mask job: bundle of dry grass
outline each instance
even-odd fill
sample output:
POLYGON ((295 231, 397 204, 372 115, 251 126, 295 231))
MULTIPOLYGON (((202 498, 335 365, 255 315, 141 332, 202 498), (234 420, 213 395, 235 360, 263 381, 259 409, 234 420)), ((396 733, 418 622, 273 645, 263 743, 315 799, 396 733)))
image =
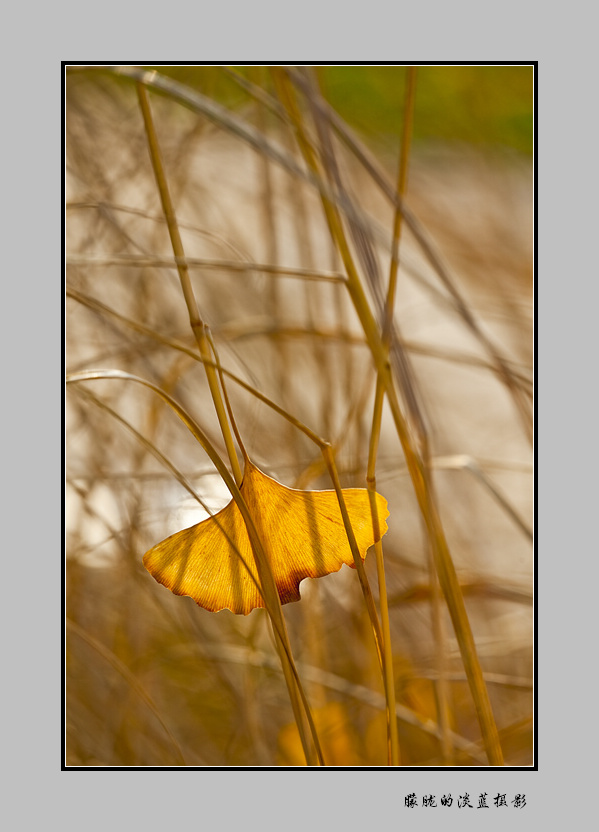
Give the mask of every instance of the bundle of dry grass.
MULTIPOLYGON (((449 151, 408 152, 409 130, 405 131, 398 183, 395 161, 376 159, 326 103, 311 68, 271 68, 257 86, 234 72, 230 82, 242 84, 250 102, 236 111, 160 75, 126 67, 100 73, 74 69, 67 82, 67 563, 67 764, 77 766, 532 765, 532 528, 532 172, 524 162, 449 151), (232 500, 240 507, 256 562, 251 575, 262 606, 247 615, 209 611, 159 585, 142 565, 143 554, 168 536, 216 514, 232 500), (260 524, 260 505, 244 503, 243 464, 246 458, 288 489, 333 490, 347 535, 347 566, 301 584, 302 601, 283 605, 272 547, 280 539, 260 524), (387 534, 373 511, 366 560, 352 538, 357 516, 344 514, 344 488, 377 490, 388 502, 387 534)), ((301 519, 282 514, 281 521, 299 541, 301 519)))

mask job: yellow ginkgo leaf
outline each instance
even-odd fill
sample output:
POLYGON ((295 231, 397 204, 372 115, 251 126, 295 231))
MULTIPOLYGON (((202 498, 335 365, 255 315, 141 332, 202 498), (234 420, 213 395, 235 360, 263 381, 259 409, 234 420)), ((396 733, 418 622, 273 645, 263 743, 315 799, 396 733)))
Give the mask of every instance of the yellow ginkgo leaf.
MULTIPOLYGON (((353 558, 335 490, 305 491, 288 488, 266 475, 248 460, 240 488, 267 556, 281 603, 300 600, 299 584, 305 577, 317 578, 339 570, 344 563, 354 568, 353 558)), ((259 591, 258 572, 245 522, 235 501, 231 501, 224 509, 201 523, 172 535, 148 551, 143 558, 144 565, 156 580, 178 595, 188 595, 209 612, 227 608, 235 613, 247 615, 253 608, 266 606, 259 591)), ((368 548, 375 543, 369 495, 366 489, 343 489, 343 495, 360 555, 364 560, 368 548)), ((382 536, 387 532, 388 502, 376 493, 378 523, 382 536)))

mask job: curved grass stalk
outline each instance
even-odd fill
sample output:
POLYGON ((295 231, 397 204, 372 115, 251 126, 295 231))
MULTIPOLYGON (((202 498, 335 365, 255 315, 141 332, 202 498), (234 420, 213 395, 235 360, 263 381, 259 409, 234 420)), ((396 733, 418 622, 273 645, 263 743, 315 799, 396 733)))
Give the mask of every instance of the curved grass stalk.
MULTIPOLYGON (((78 394, 84 397, 87 401, 91 402, 97 407, 103 410, 127 429, 144 448, 172 474, 179 483, 199 504, 209 515, 213 514, 193 486, 189 481, 152 442, 147 439, 129 422, 121 416, 112 408, 92 393, 83 387, 77 389, 78 394)), ((221 530, 225 534, 224 528, 221 530)))
POLYGON ((67 377, 67 384, 100 379, 119 379, 141 384, 159 395, 173 410, 203 448, 217 469, 236 503, 242 515, 247 528, 255 558, 263 597, 268 615, 273 627, 277 647, 291 702, 308 765, 324 765, 321 749, 309 706, 294 662, 279 597, 266 554, 248 508, 235 480, 231 475, 207 437, 195 420, 170 396, 154 384, 140 377, 119 370, 90 370, 86 372, 72 374, 67 377), (310 744, 303 719, 307 720, 313 744, 310 744))

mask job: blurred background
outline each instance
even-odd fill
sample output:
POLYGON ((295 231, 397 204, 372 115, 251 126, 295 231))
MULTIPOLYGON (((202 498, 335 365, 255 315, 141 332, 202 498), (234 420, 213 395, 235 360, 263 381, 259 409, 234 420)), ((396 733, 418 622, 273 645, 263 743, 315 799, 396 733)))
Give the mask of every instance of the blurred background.
MULTIPOLYGON (((508 766, 533 764, 533 192, 533 66, 418 66, 413 130, 394 322, 393 368, 406 419, 427 436, 440 513, 459 578, 508 766)), ((151 391, 122 379, 70 383, 66 395, 66 764, 73 766, 297 766, 305 764, 283 679, 263 610, 244 616, 208 612, 157 584, 141 565, 144 552, 168 535, 200 521, 229 502, 228 492, 205 453, 166 405, 151 391)), ((333 444, 343 487, 365 487, 376 372, 343 279, 343 267, 268 67, 157 66, 145 80, 196 296, 224 366, 251 389, 229 380, 227 389, 241 436, 253 462, 288 487, 332 488, 317 446, 250 391, 258 391, 333 444)), ((66 357, 69 374, 95 368, 125 370, 162 388, 188 409, 226 458, 203 369, 194 357, 194 343, 152 170, 134 82, 135 68, 72 67, 66 75, 66 357)), ((385 408, 377 464, 377 490, 388 499, 390 514, 384 546, 402 765, 486 766, 480 730, 451 622, 437 586, 429 544, 392 419, 385 408)), ((373 313, 381 323, 389 271, 396 183, 407 74, 406 66, 286 67, 309 135, 344 205, 348 236, 373 313)), ((294 654, 310 700, 328 766, 384 766, 387 761, 385 701, 372 635, 355 571, 343 566, 339 573, 301 583, 302 601, 283 607, 294 654)), ((364 561, 375 597, 377 582, 373 550, 364 561)))

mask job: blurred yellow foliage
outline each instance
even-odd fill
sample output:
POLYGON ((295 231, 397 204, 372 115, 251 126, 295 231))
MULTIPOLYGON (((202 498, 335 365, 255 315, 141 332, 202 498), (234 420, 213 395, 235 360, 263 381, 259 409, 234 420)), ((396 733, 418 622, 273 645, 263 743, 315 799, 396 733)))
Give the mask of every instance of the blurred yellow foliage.
MULTIPOLYGON (((360 741, 357 733, 350 721, 347 709, 341 702, 330 702, 325 705, 312 711, 312 714, 327 766, 361 766, 366 763, 360 753, 360 741)), ((296 723, 290 723, 282 728, 279 734, 278 743, 280 766, 305 766, 305 760, 296 723)))

